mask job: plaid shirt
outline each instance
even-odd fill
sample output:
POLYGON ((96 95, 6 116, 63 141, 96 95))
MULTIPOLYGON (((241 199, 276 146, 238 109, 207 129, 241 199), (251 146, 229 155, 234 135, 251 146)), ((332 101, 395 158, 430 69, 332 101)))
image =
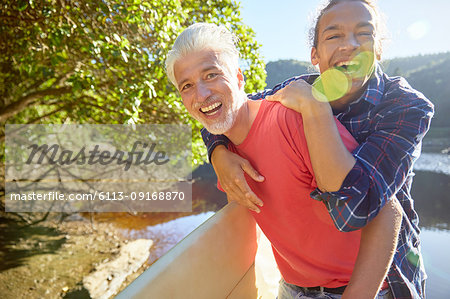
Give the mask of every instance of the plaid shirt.
MULTIPOLYGON (((395 298, 424 298, 422 283, 427 278, 420 252, 418 216, 414 209, 410 192, 413 175, 413 165, 421 153, 421 142, 429 127, 434 111, 433 105, 424 95, 410 87, 406 80, 400 77, 389 77, 377 66, 374 77, 369 80, 367 89, 359 99, 348 106, 345 112, 335 113, 336 118, 344 125, 360 145, 352 153, 356 160, 356 164, 346 177, 339 192, 322 192, 317 189, 311 193, 311 197, 324 202, 337 228, 342 231, 350 231, 362 228, 375 217, 388 200, 395 195, 403 208, 403 218, 396 252, 387 277, 388 282, 395 298)), ((292 81, 302 79, 312 84, 318 75, 312 74, 291 78, 269 90, 249 95, 249 99, 258 100, 277 92, 292 81)), ((228 141, 227 137, 213 135, 202 128, 202 137, 208 148, 209 158, 215 146, 221 144, 226 145, 228 141)))

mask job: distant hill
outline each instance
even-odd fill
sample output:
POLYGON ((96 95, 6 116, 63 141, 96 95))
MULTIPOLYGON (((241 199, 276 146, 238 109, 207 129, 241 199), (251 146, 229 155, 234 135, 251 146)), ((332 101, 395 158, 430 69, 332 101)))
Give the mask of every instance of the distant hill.
MULTIPOLYGON (((401 76, 405 77, 412 87, 420 91, 432 101, 435 105, 436 112, 432 123, 433 127, 446 127, 450 129, 450 52, 436 54, 412 56, 413 57, 398 58, 382 61, 383 70, 390 76, 401 76)), ((293 60, 278 60, 266 64, 267 79, 266 80, 268 89, 290 77, 311 72, 316 72, 309 62, 293 60)))
MULTIPOLYGON (((435 116, 432 122, 433 127, 450 127, 450 57, 440 63, 438 63, 429 65, 420 71, 412 71, 405 77, 411 85, 414 88, 420 91, 430 99, 435 105, 435 116)), ((449 140, 450 136, 448 136, 449 140)))
POLYGON ((445 61, 450 59, 450 52, 445 52, 447 53, 442 53, 426 55, 420 55, 408 57, 397 58, 389 60, 385 60, 381 62, 384 71, 391 76, 395 76, 400 75, 406 78, 412 73, 422 70, 434 65, 440 65, 445 61))
POLYGON ((271 88, 277 84, 282 82, 287 79, 291 77, 306 73, 315 72, 311 63, 302 61, 292 60, 281 60, 270 62, 266 64, 266 69, 267 75, 266 80, 267 88, 271 88))

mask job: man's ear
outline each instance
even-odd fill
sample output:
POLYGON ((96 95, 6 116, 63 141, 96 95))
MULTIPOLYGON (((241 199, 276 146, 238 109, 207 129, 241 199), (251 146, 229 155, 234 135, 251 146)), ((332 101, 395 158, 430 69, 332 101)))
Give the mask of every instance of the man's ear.
POLYGON ((376 53, 376 57, 377 61, 381 61, 381 60, 382 52, 381 54, 382 51, 381 50, 377 50, 376 53))
POLYGON ((319 62, 319 59, 316 47, 312 47, 311 50, 311 63, 315 66, 317 66, 319 62))
POLYGON ((245 84, 245 82, 244 77, 240 68, 238 68, 237 78, 238 80, 238 85, 241 90, 245 84))

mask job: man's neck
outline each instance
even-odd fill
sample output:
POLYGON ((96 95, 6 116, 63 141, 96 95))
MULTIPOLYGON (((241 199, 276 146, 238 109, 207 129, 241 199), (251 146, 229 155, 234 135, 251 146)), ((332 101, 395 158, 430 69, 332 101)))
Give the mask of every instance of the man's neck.
POLYGON ((244 141, 248 134, 255 119, 262 101, 257 101, 247 100, 241 107, 239 111, 234 124, 231 129, 224 134, 235 145, 239 145, 244 141))

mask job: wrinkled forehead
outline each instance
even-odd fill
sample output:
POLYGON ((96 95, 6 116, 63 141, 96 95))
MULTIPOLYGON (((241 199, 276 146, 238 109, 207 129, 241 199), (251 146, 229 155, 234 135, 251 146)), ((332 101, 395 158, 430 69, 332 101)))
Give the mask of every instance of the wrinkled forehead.
POLYGON ((186 81, 192 80, 204 73, 211 70, 219 70, 225 72, 231 72, 232 68, 229 67, 230 63, 227 58, 227 55, 224 55, 223 52, 211 49, 203 49, 201 50, 193 51, 181 56, 174 64, 174 73, 177 84, 179 86, 186 81))
POLYGON ((177 82, 184 80, 202 69, 220 65, 219 61, 218 56, 214 51, 208 50, 199 50, 185 53, 176 60, 174 64, 174 74, 177 82))

